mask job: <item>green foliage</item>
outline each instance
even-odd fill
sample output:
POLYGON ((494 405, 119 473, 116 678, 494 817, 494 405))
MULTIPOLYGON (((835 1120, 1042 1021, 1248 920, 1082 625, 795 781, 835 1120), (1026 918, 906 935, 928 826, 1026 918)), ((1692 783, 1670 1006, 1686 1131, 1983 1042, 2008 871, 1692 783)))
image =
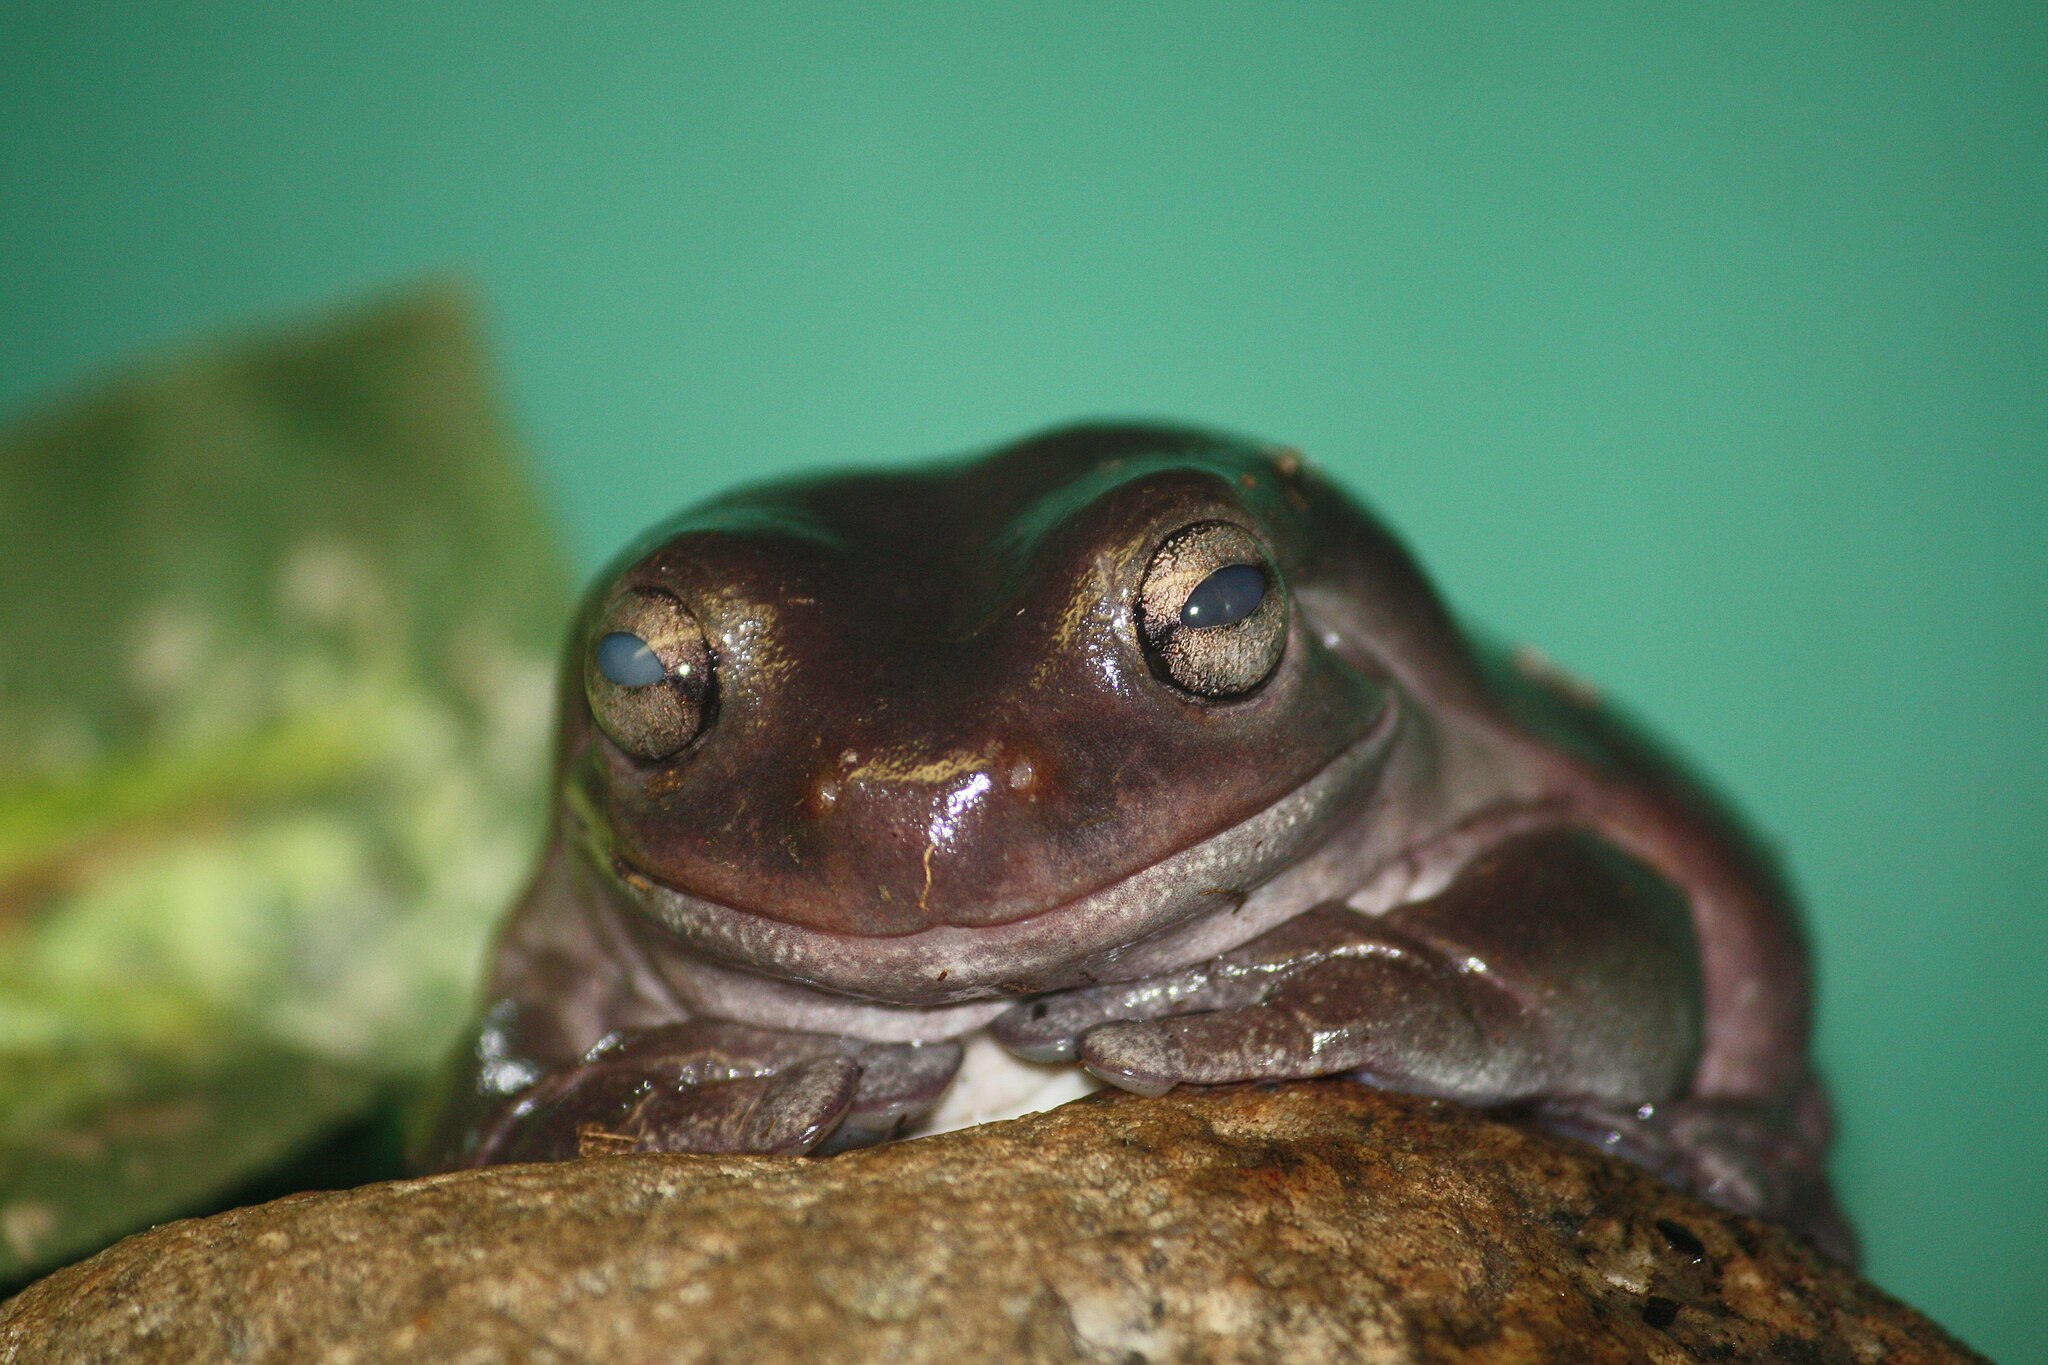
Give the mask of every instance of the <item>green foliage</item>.
POLYGON ((421 1076, 448 1046, 469 1005, 487 934, 531 864, 540 834, 555 647, 568 611, 564 569, 551 532, 497 417, 461 299, 435 291, 323 330, 200 354, 123 381, 0 435, 0 1283, 53 1264, 134 1228, 203 1204, 421 1076))

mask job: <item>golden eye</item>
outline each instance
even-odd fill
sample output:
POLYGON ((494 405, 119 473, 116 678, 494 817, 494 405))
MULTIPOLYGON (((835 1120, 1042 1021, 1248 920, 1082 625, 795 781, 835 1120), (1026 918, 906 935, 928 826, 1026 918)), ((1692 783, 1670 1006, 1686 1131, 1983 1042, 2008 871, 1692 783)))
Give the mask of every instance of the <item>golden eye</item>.
POLYGON ((1232 523, 1215 521, 1192 524, 1168 538, 1156 552, 1138 593, 1140 634, 1155 672, 1181 689, 1209 698, 1233 697, 1252 690, 1272 673, 1285 650, 1288 614, 1284 589, 1263 546, 1249 531, 1232 523))
POLYGON ((585 655, 584 678, 587 698, 598 727, 623 751, 647 762, 667 758, 683 748, 703 727, 708 716, 712 679, 712 657, 707 639, 695 616, 675 598, 657 590, 629 589, 612 598, 598 619, 585 655))

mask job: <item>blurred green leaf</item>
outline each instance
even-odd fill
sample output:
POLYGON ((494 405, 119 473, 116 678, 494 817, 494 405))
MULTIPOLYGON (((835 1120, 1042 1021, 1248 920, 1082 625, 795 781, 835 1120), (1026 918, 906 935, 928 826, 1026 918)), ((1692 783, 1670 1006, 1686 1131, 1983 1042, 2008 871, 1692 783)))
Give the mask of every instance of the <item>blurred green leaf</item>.
POLYGON ((437 290, 326 328, 198 354, 115 384, 0 435, 0 1283, 216 1197, 425 1072, 448 1045, 468 1007, 486 936, 529 868, 539 838, 555 651, 569 604, 562 557, 496 411, 463 299, 437 290))

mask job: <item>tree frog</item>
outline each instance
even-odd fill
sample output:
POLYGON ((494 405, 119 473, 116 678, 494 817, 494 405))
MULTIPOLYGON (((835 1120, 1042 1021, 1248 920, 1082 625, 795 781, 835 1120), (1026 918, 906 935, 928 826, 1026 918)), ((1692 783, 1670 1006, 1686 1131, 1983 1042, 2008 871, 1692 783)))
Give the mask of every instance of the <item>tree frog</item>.
POLYGON ((657 528, 605 571, 575 623, 564 669, 554 830, 529 891, 498 938, 485 1001, 417 1156, 430 1169, 643 1150, 821 1154, 929 1129, 976 1072, 1028 1072, 1136 1090, 1330 1076, 1487 1107, 1602 1145, 1726 1206, 1786 1222, 1841 1258, 1854 1246, 1826 1183, 1827 1103, 1809 1064, 1810 962, 1792 900, 1767 855, 1720 800, 1588 687, 1465 631, 1396 536, 1293 451, 1191 429, 1098 423, 920 467, 809 477, 721 495, 657 528))

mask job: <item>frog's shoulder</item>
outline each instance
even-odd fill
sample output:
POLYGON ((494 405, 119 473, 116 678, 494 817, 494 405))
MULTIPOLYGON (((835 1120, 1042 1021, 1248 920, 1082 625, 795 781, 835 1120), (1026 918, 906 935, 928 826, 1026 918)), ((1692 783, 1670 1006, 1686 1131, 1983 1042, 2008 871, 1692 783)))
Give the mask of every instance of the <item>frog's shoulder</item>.
POLYGON ((1792 899, 1779 856, 1724 788, 1683 757, 1645 721, 1598 686, 1565 669, 1531 644, 1511 644, 1469 625, 1464 629, 1490 701, 1513 729, 1563 755, 1602 783, 1640 794, 1653 809, 1698 831, 1778 904, 1792 899))

